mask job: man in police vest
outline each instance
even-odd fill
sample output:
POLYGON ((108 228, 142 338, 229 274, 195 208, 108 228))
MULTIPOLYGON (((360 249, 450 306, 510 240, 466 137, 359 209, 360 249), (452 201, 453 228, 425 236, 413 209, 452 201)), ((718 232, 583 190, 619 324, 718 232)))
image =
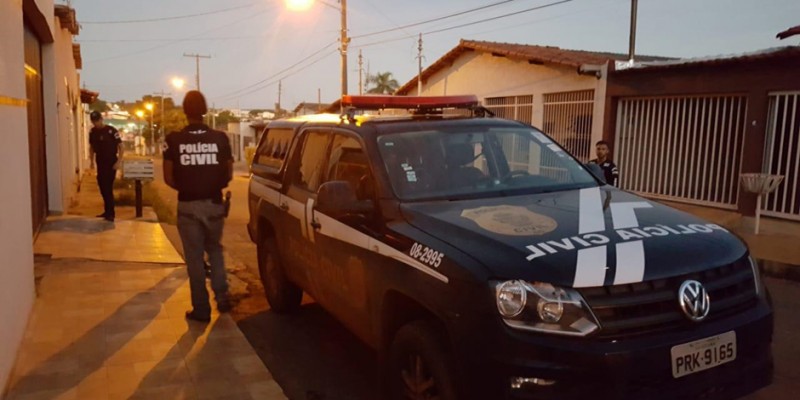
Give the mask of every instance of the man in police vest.
POLYGON ((597 158, 588 162, 599 165, 603 171, 606 183, 617 187, 618 176, 619 178, 619 172, 617 167, 611 159, 610 156, 609 143, 603 140, 601 140, 596 143, 596 152, 597 158))
POLYGON ((232 178, 233 164, 232 153, 228 137, 225 133, 214 130, 202 122, 207 110, 205 98, 199 91, 188 91, 183 102, 183 109, 189 123, 183 130, 169 134, 165 142, 163 169, 166 183, 178 191, 178 229, 183 245, 190 283, 192 310, 186 312, 186 319, 204 322, 210 321, 211 308, 205 283, 206 279, 204 253, 208 254, 211 268, 211 284, 219 312, 228 312, 231 308, 228 297, 228 287, 221 242, 225 213, 221 189, 226 187, 232 178))
POLYGON ((97 170, 97 181, 104 203, 104 212, 97 216, 111 222, 115 220, 115 205, 113 191, 113 186, 120 161, 123 157, 124 152, 119 132, 112 126, 105 125, 101 113, 97 111, 93 111, 90 115, 90 119, 94 126, 90 131, 89 135, 91 168, 95 168, 95 161, 97 170))

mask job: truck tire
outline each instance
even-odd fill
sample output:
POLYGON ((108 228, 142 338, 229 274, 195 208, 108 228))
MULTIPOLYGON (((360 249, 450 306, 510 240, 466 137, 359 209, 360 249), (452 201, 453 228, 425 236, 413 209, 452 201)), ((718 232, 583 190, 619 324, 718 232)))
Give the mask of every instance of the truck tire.
POLYGON ((457 389, 455 382, 455 372, 451 355, 443 341, 430 324, 424 321, 415 321, 404 326, 398 331, 391 345, 389 355, 387 395, 393 400, 458 400, 457 389))
POLYGON ((258 246, 258 263, 260 279, 264 288, 266 298, 272 310, 278 313, 290 313, 296 311, 299 307, 301 303, 303 291, 296 285, 288 280, 285 273, 276 241, 274 237, 270 236, 261 240, 258 246))

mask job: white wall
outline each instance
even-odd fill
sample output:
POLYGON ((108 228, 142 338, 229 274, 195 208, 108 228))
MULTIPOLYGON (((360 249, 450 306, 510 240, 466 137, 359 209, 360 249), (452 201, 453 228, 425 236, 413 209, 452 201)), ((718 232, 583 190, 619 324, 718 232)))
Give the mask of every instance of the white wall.
MULTIPOLYGON (((518 61, 477 51, 472 51, 459 56, 450 68, 440 70, 423 83, 422 95, 447 95, 476 94, 481 101, 488 97, 498 97, 528 95, 533 95, 534 100, 532 124, 539 127, 543 126, 543 94, 559 92, 595 89, 595 99, 592 132, 593 142, 602 138, 603 112, 605 106, 606 78, 598 79, 593 76, 581 75, 577 74, 577 68, 551 64, 543 65, 534 65, 524 61, 518 61)), ((416 95, 416 87, 411 92, 416 95)))
POLYGON ((48 149, 48 157, 57 151, 59 155, 58 170, 58 175, 48 175, 48 188, 60 186, 61 197, 57 203, 50 203, 50 210, 56 212, 65 212, 76 194, 80 176, 75 170, 79 167, 78 156, 78 126, 80 122, 73 111, 73 107, 80 109, 80 90, 77 71, 73 55, 72 42, 73 35, 66 28, 62 28, 60 21, 57 17, 55 21, 54 50, 56 66, 57 125, 58 149, 48 149))
POLYGON ((0 120, 3 124, 3 144, 0 148, 0 158, 5 165, 0 170, 0 186, 7 195, 3 197, 0 213, 0 296, 0 396, 5 387, 15 360, 17 351, 22 339, 34 298, 33 246, 32 241, 29 162, 27 120, 27 109, 22 102, 26 97, 24 67, 23 20, 21 1, 0 1, 0 61, 0 120))

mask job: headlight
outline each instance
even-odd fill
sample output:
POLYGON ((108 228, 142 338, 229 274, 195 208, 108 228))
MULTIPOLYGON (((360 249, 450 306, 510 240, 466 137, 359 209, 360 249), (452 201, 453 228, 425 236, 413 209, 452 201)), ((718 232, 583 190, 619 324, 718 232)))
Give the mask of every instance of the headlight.
POLYGON ((500 284, 497 289, 497 307, 502 316, 506 318, 512 318, 517 316, 523 311, 527 301, 527 292, 524 286, 524 283, 520 281, 507 281, 500 284))
POLYGON ((761 278, 760 270, 757 262, 751 254, 748 258, 753 274, 756 293, 759 296, 763 295, 765 291, 763 285, 761 278))
POLYGON ((516 280, 514 281, 494 282, 495 291, 498 311, 507 325, 517 329, 576 336, 585 336, 599 329, 599 324, 580 294, 572 289, 557 287, 547 283, 532 283, 516 280))

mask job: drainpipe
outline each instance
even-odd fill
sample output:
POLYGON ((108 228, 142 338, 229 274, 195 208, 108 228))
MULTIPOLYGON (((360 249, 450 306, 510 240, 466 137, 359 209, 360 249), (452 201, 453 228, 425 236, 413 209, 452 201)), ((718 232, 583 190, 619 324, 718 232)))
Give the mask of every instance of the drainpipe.
POLYGON ((630 64, 632 65, 634 61, 635 49, 636 30, 637 8, 638 0, 631 0, 631 20, 630 25, 629 48, 628 59, 630 64))

